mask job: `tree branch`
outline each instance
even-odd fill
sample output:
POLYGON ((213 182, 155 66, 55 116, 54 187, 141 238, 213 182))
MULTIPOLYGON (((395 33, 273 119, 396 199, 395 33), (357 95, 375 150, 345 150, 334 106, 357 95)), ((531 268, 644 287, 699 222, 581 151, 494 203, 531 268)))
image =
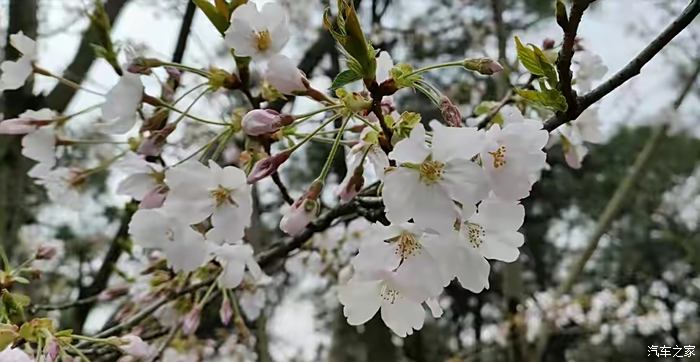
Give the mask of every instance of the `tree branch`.
POLYGON ((623 68, 602 84, 583 96, 577 99, 578 105, 574 113, 559 113, 545 121, 543 128, 550 132, 562 125, 575 119, 586 109, 623 84, 627 81, 640 73, 642 68, 655 56, 674 38, 694 20, 700 12, 700 0, 692 0, 680 15, 670 24, 645 48, 623 68))

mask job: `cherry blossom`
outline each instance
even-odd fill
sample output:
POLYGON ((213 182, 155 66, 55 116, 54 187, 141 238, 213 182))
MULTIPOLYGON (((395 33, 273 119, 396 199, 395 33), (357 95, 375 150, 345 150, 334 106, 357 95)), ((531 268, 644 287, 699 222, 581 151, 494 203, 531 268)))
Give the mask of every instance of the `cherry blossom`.
POLYGON ((226 244, 217 247, 213 250, 216 260, 222 264, 223 271, 219 279, 219 284, 224 288, 235 288, 243 281, 245 269, 247 269, 254 282, 262 279, 266 276, 256 261, 255 261, 253 248, 249 245, 245 244, 226 244))
POLYGON ((514 122, 505 125, 502 129, 497 123, 493 125, 486 131, 486 143, 481 152, 482 163, 488 177, 490 186, 498 197, 506 199, 516 200, 528 197, 535 176, 546 164, 546 153, 542 150, 549 138, 548 132, 542 129, 542 124, 531 122, 514 122))
POLYGON ((562 144, 565 154, 565 160, 570 167, 577 169, 581 167, 581 163, 589 151, 584 142, 595 143, 599 143, 603 141, 603 135, 600 129, 600 121, 598 117, 596 107, 591 107, 583 112, 576 120, 560 127, 557 131, 562 138, 562 144))
POLYGON ((365 159, 369 162, 373 169, 376 177, 383 179, 385 171, 390 165, 389 160, 387 156, 378 144, 376 132, 369 128, 364 128, 361 134, 360 140, 357 144, 348 150, 346 160, 347 173, 336 189, 336 194, 340 197, 342 202, 347 202, 355 196, 364 183, 364 170, 363 163, 365 159))
POLYGON ((143 95, 144 87, 139 74, 125 72, 120 78, 116 85, 107 93, 104 104, 101 107, 103 123, 98 126, 102 132, 113 134, 122 134, 127 132, 132 129, 136 122, 136 112, 141 102, 143 95))
POLYGON ((463 207, 459 232, 464 244, 476 249, 483 257, 508 262, 516 260, 519 254, 518 248, 524 243, 523 235, 517 231, 522 225, 525 214, 524 207, 517 202, 500 200, 492 196, 479 204, 478 209, 472 205, 467 205, 463 207))
POLYGON ((31 177, 37 178, 47 174, 56 164, 56 145, 57 141, 54 127, 47 126, 39 128, 35 131, 28 134, 22 138, 22 154, 28 158, 38 162, 27 174, 31 177))
POLYGON ((277 54, 270 57, 264 77, 267 82, 280 92, 288 95, 305 92, 307 88, 306 84, 308 81, 302 71, 298 69, 291 59, 281 54, 277 54))
POLYGON ((17 118, 0 121, 0 134, 27 134, 36 130, 41 126, 49 124, 57 114, 55 112, 47 108, 36 111, 32 110, 27 110, 19 115, 17 118))
POLYGON ((142 200, 150 193, 155 191, 159 186, 163 184, 164 175, 162 166, 156 163, 147 162, 144 158, 133 153, 129 152, 117 163, 113 166, 128 175, 118 184, 116 193, 129 196, 137 200, 142 200))
POLYGON ((318 198, 322 190, 323 184, 317 181, 315 181, 301 197, 297 199, 283 215, 280 221, 280 229, 287 234, 295 236, 301 234, 318 213, 320 207, 318 202, 318 198))
POLYGON ((58 204, 72 208, 77 209, 81 207, 81 195, 80 190, 85 180, 83 173, 85 171, 75 168, 59 167, 46 172, 42 172, 34 182, 45 187, 48 195, 49 199, 58 204))
POLYGON ((129 233, 134 241, 145 248, 155 248, 163 250, 170 265, 177 271, 193 271, 208 259, 210 247, 204 236, 179 220, 174 218, 162 209, 140 209, 133 216, 129 226, 129 233))
POLYGON ((207 232, 206 236, 209 241, 219 243, 226 241, 233 243, 243 238, 245 228, 250 225, 250 220, 252 212, 252 200, 250 187, 246 183, 246 177, 244 171, 231 166, 223 168, 210 159, 208 167, 197 161, 190 160, 165 171, 165 181, 170 189, 163 207, 182 223, 194 224, 199 223, 211 216, 211 222, 212 228, 207 232))
POLYGON ((287 15, 283 7, 277 3, 273 2, 266 3, 259 11, 255 2, 250 2, 237 7, 231 15, 231 25, 225 33, 225 41, 228 46, 234 49, 235 54, 242 57, 267 58, 280 52, 289 40, 290 34, 287 15))
POLYGON ((0 91, 17 89, 23 86, 26 80, 33 72, 33 62, 37 56, 36 42, 22 33, 24 32, 20 31, 18 33, 10 35, 10 43, 18 52, 22 54, 18 60, 14 61, 5 61, 0 64, 0 69, 3 73, 0 77, 0 91))
POLYGON ((400 223, 412 219, 418 224, 439 229, 447 229, 453 225, 458 213, 454 201, 464 204, 474 204, 487 195, 488 191, 483 170, 470 160, 484 145, 483 134, 475 128, 467 128, 445 127, 433 122, 432 148, 426 145, 425 130, 422 124, 417 125, 411 132, 409 137, 397 143, 389 158, 396 160, 398 168, 387 170, 384 181, 383 198, 386 208, 387 218, 394 223, 400 223))

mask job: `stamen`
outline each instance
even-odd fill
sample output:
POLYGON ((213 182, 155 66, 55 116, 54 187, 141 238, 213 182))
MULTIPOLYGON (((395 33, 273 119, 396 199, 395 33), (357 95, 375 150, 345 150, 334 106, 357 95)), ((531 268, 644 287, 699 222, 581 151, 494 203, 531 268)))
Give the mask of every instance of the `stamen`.
POLYGON ((396 300, 399 295, 399 292, 393 289, 384 284, 380 293, 380 297, 385 301, 389 302, 390 304, 394 304, 396 300))
POLYGON ((506 162, 505 158, 506 152, 506 146, 502 145, 494 152, 488 152, 493 158, 493 167, 495 168, 499 168, 503 166, 505 166, 506 162))
POLYGON ((395 251, 395 255, 399 256, 403 260, 409 257, 421 253, 422 246, 416 238, 414 234, 404 231, 397 237, 396 241, 395 251))
POLYGON ((270 33, 268 30, 263 30, 265 31, 256 32, 255 37, 256 35, 256 46, 259 51, 265 51, 269 49, 271 45, 272 41, 270 33))
POLYGON ((478 248, 482 244, 486 234, 484 229, 481 225, 469 222, 464 223, 465 228, 463 230, 465 236, 469 242, 474 248, 478 248))
POLYGON ((442 180, 442 176, 444 172, 444 168, 445 164, 441 162, 432 160, 427 160, 420 164, 419 170, 420 174, 420 178, 425 184, 430 185, 438 182, 442 180))
POLYGON ((232 190, 219 185, 218 187, 210 192, 211 197, 215 200, 216 206, 220 206, 226 203, 229 203, 233 205, 238 205, 233 199, 231 195, 232 190))

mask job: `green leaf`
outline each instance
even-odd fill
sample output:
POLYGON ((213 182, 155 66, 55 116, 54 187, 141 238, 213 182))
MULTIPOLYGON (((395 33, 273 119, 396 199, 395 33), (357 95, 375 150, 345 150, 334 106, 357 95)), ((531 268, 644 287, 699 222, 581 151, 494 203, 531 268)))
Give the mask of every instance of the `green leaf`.
POLYGON ((414 70, 412 66, 404 63, 400 63, 395 66, 390 70, 390 74, 391 78, 395 80, 395 85, 399 88, 409 88, 414 86, 417 81, 421 80, 421 76, 418 74, 412 74, 414 70))
POLYGON ((558 77, 555 67, 543 51, 534 45, 529 44, 529 47, 524 45, 517 36, 515 38, 517 54, 518 58, 523 66, 531 73, 538 76, 546 77, 552 87, 556 86, 558 77))
POLYGON ((342 87, 352 82, 362 79, 362 75, 351 69, 348 69, 338 74, 334 80, 331 86, 331 91, 342 87))
POLYGON ((192 0, 199 9, 205 14, 212 24, 216 27, 219 32, 223 34, 227 30, 229 26, 229 21, 224 15, 220 13, 215 5, 211 3, 206 0, 192 0))
MULTIPOLYGON (((499 102, 491 101, 483 101, 474 108, 474 114, 478 116, 484 115, 490 113, 495 107, 499 106, 499 102)), ((503 124, 503 120, 499 111, 492 117, 490 122, 493 124, 503 124)))
POLYGON ((567 105, 566 100, 562 94, 556 89, 547 89, 540 91, 521 89, 516 89, 517 94, 533 105, 543 107, 551 110, 563 112, 567 110, 567 105))
POLYGON ((358 65, 357 69, 364 79, 374 79, 376 71, 376 51, 366 39, 352 1, 350 0, 338 0, 338 15, 333 17, 328 7, 325 11, 323 21, 324 27, 328 30, 344 51, 346 58, 351 59, 358 65))

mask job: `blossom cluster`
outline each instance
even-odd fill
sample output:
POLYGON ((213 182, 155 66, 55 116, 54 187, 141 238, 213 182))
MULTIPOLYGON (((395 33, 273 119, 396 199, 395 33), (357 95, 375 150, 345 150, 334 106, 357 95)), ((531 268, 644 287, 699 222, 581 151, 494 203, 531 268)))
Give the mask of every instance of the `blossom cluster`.
MULTIPOLYGON (((351 275, 338 286, 338 297, 350 325, 367 323, 377 312, 391 330, 402 338, 423 327, 426 305, 436 319, 443 313, 439 300, 444 287, 455 281, 476 294, 489 287, 490 260, 513 262, 518 258, 525 212, 522 203, 547 165, 545 149, 553 144, 541 121, 526 118, 517 105, 500 105, 497 120, 481 126, 465 126, 457 107, 419 76, 432 67, 415 70, 405 64, 395 64, 388 51, 377 52, 371 45, 359 54, 347 54, 352 80, 336 86, 332 96, 313 88, 303 72, 281 52, 289 40, 288 18, 282 6, 271 1, 259 8, 252 2, 237 6, 230 15, 230 27, 221 35, 237 59, 250 59, 263 78, 259 99, 246 94, 253 105, 239 120, 211 122, 177 109, 169 97, 158 99, 147 94, 142 79, 150 74, 150 68, 165 67, 172 77, 183 71, 208 78, 206 90, 195 99, 221 89, 244 89, 239 75, 214 68, 204 71, 147 58, 129 58, 118 81, 105 96, 94 130, 107 137, 131 136, 117 155, 92 168, 68 166, 58 157, 72 147, 96 141, 71 139, 65 128, 72 115, 62 116, 49 109, 29 110, 12 119, 0 122, 0 134, 22 134, 22 154, 37 162, 28 174, 46 188, 52 200, 79 207, 79 189, 90 176, 109 169, 122 176, 115 191, 140 203, 128 225, 128 234, 141 248, 160 250, 174 272, 190 273, 215 264, 217 286, 226 289, 269 282, 246 235, 254 213, 253 185, 272 175, 306 142, 325 139, 320 134, 332 134, 332 147, 321 173, 282 215, 278 229, 294 238, 309 239, 316 230, 309 228, 318 217, 330 167, 340 146, 347 145, 347 173, 333 192, 343 204, 357 199, 370 177, 376 177, 383 213, 362 238, 326 248, 338 252, 337 270, 345 269, 351 275), (162 157, 170 136, 185 120, 203 123, 221 131, 201 149, 170 164, 162 157), (392 95, 403 87, 423 91, 442 111, 444 122, 422 123, 419 115, 409 112, 399 113, 392 95), (286 96, 304 96, 322 106, 309 114, 291 115, 273 107, 273 102, 286 96), (220 155, 235 136, 247 146, 234 161, 221 162, 220 155), (286 139, 290 146, 273 153, 272 143, 286 139), (317 120, 323 118, 310 134, 296 131, 317 120), (171 111, 177 113, 175 121, 159 118, 171 111), (336 120, 342 125, 326 130, 336 120)), ((19 60, 2 62, 1 89, 19 89, 32 74, 48 74, 36 65, 36 44, 20 33, 10 36, 12 45, 23 54, 19 60)), ((580 120, 559 133, 568 164, 578 168, 587 151, 583 142, 600 142, 597 118, 586 112, 580 120)), ((448 63, 489 76, 504 69, 497 63, 484 58, 448 63)), ((188 335, 197 329, 205 297, 185 316, 182 328, 188 335)), ((150 349, 137 337, 125 337, 132 355, 149 353, 150 349)), ((258 316, 263 291, 250 296, 250 315, 258 316)), ((222 320, 231 320, 230 306, 222 309, 222 320)), ((603 76, 598 65, 589 78, 603 76)))

